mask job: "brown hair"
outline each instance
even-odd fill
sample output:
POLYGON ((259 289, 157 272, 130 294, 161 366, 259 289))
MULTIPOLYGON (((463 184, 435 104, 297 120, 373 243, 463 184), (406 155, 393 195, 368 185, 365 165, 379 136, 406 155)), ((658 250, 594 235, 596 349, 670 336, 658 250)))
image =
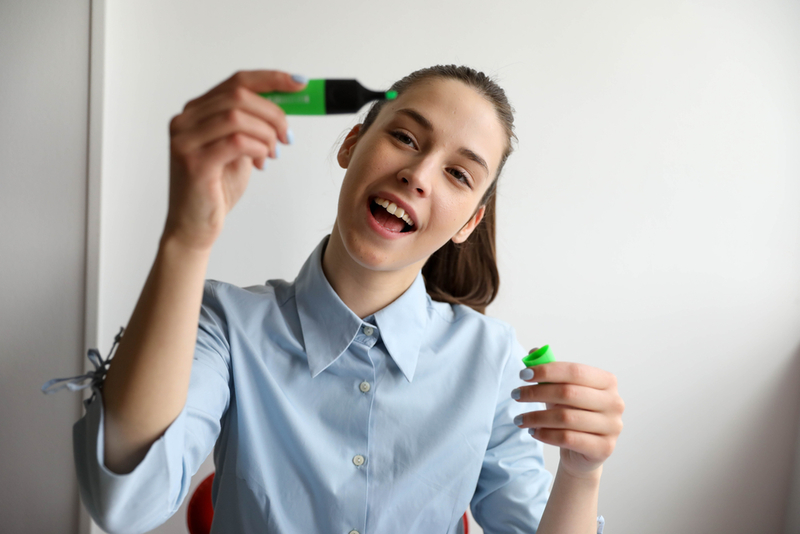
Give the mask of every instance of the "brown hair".
MULTIPOLYGON (((496 230, 495 205, 495 194, 498 178, 508 157, 513 150, 512 140, 517 140, 513 130, 513 110, 503 90, 489 77, 483 73, 464 66, 438 65, 416 71, 394 83, 391 88, 400 95, 410 87, 422 81, 434 78, 455 79, 474 89, 493 104, 507 137, 506 147, 499 164, 496 175, 477 207, 485 206, 484 218, 464 243, 457 244, 450 240, 430 257, 422 269, 428 294, 434 300, 456 304, 464 304, 482 313, 498 294, 500 280, 496 262, 495 234, 496 230)), ((363 134, 372 125, 386 101, 381 99, 372 105, 363 122, 359 135, 363 134)))

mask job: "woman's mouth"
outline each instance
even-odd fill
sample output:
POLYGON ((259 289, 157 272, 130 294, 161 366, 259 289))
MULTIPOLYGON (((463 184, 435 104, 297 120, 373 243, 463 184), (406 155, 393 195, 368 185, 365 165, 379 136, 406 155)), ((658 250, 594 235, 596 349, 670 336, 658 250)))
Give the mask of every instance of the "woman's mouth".
POLYGON ((380 225, 391 232, 398 233, 403 233, 412 232, 415 230, 413 221, 405 211, 394 203, 388 200, 378 197, 374 197, 370 203, 370 210, 373 216, 380 225))

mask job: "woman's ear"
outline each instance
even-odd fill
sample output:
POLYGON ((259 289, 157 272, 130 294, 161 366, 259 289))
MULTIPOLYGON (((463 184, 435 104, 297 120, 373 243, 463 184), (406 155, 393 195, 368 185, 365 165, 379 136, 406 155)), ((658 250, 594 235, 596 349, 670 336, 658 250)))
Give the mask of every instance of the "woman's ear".
POLYGON ((359 138, 359 134, 361 129, 362 124, 356 124, 347 135, 340 148, 337 155, 337 159, 339 164, 343 169, 347 169, 351 159, 352 153, 359 138))
POLYGON ((463 243, 471 234, 481 221, 485 213, 485 206, 481 206, 464 226, 452 237, 452 241, 457 244, 463 243))

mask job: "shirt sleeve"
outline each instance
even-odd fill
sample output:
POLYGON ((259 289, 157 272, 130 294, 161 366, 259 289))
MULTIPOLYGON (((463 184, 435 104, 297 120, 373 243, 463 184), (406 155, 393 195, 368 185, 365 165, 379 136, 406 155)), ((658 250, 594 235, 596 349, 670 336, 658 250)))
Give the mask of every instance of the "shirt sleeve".
POLYGON ((206 282, 187 400, 183 409, 161 437, 152 444, 144 459, 129 474, 116 474, 107 469, 104 463, 104 417, 102 388, 96 388, 94 397, 86 402, 87 413, 73 427, 74 457, 81 497, 89 513, 96 523, 107 532, 121 534, 146 532, 165 522, 180 506, 189 489, 191 478, 211 451, 220 432, 222 419, 228 407, 230 399, 230 350, 224 313, 217 299, 211 282, 206 282))
POLYGON ((505 360, 497 395, 496 408, 491 435, 484 458, 476 490, 471 503, 471 510, 476 520, 488 534, 532 534, 538 527, 548 498, 552 476, 544 467, 543 444, 530 436, 527 431, 513 424, 514 416, 525 412, 544 409, 544 405, 540 403, 518 403, 511 398, 511 390, 524 385, 518 374, 525 367, 521 360, 526 353, 518 342, 512 328, 510 348, 505 360))

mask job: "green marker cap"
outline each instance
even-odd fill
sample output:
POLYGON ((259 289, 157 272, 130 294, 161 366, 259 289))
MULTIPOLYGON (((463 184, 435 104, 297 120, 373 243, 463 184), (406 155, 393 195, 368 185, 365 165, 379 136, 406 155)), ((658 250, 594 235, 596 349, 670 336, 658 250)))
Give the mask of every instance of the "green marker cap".
POLYGON ((396 99, 398 95, 397 91, 392 90, 385 92, 385 96, 386 100, 391 100, 396 99))
POLYGON ((548 345, 546 345, 532 352, 522 359, 522 360, 526 367, 530 367, 542 364, 554 362, 556 361, 548 345))

